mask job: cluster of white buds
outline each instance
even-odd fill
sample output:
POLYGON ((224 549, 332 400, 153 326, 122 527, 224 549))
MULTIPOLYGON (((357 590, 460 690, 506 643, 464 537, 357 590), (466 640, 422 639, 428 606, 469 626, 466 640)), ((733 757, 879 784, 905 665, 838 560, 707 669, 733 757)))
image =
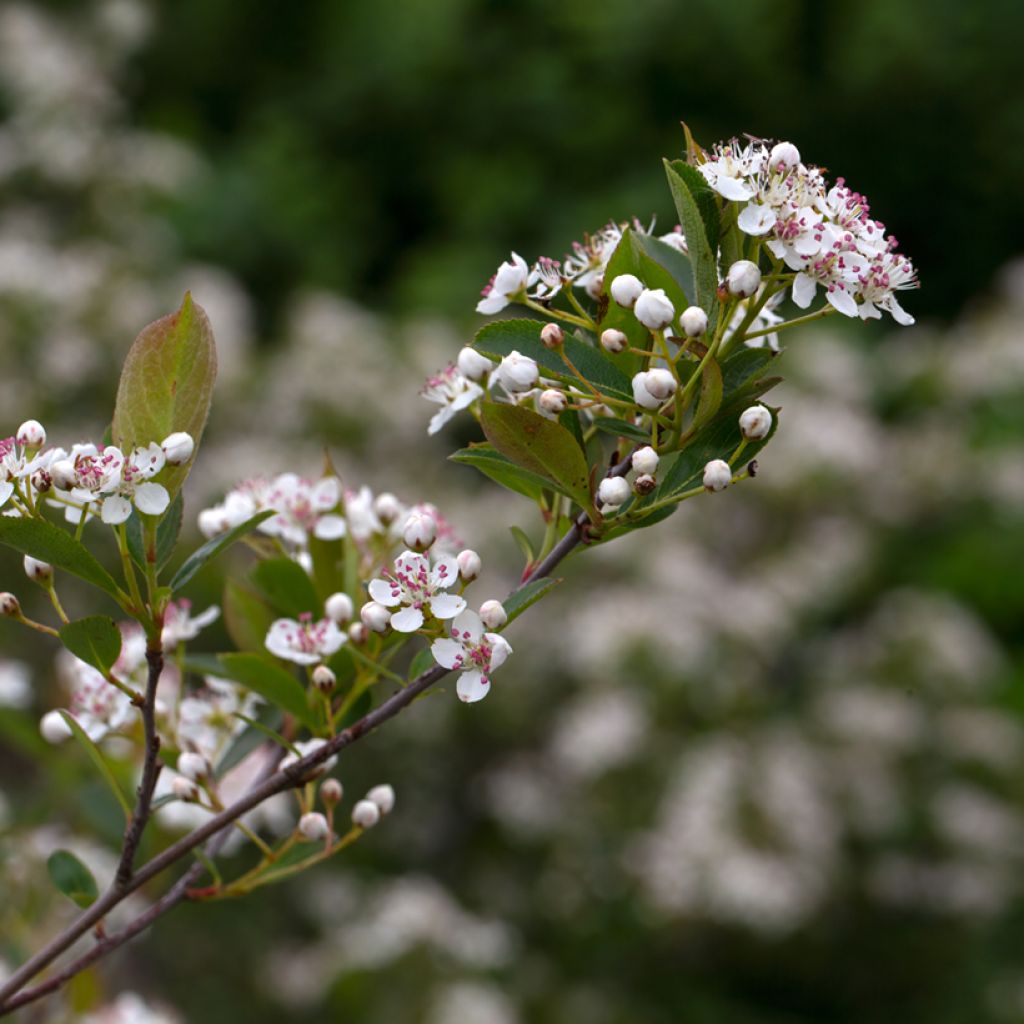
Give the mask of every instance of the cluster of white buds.
POLYGON ((678 382, 669 370, 659 367, 636 373, 632 379, 632 387, 634 400, 639 407, 649 410, 658 409, 665 401, 674 395, 678 387, 678 382))
POLYGON ((371 788, 364 798, 356 803, 352 812, 352 822, 356 827, 364 829, 371 828, 377 824, 382 816, 389 814, 394 808, 396 800, 395 792, 392 786, 388 784, 380 784, 371 788))

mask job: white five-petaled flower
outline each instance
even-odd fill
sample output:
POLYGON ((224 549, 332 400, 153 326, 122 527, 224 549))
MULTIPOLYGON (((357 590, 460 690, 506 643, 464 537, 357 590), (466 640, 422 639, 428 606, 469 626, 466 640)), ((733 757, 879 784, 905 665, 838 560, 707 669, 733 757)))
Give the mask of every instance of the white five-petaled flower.
POLYGON ((698 169, 712 188, 726 199, 736 201, 750 200, 756 194, 750 180, 760 172, 768 157, 767 151, 762 144, 753 142, 744 147, 734 140, 732 142, 715 147, 710 158, 699 165, 698 169))
POLYGON ((285 619, 276 620, 269 629, 265 641, 265 646, 274 655, 301 665, 314 665, 338 651, 346 641, 346 636, 333 620, 327 618, 314 622, 311 613, 300 614, 299 620, 285 619))
POLYGON ((193 618, 191 612, 191 602, 186 599, 168 603, 165 611, 162 642, 166 650, 172 650, 180 644, 196 638, 205 627, 216 621, 220 614, 220 609, 215 604, 193 618))
POLYGON ((429 401, 439 404, 441 408, 431 419, 428 426, 428 434, 432 435, 438 432, 460 411, 466 408, 485 393, 483 388, 463 374, 454 364, 428 378, 421 390, 421 395, 429 401))
POLYGON ((432 570, 427 556, 406 550, 396 560, 392 571, 369 583, 369 592, 374 601, 388 608, 402 608, 391 613, 390 624, 397 632, 412 633, 422 626, 425 620, 425 609, 436 618, 443 620, 454 618, 467 607, 463 597, 447 593, 447 589, 459 582, 459 568, 456 558, 446 557, 438 560, 432 570))
POLYGON ((121 464, 119 481, 103 499, 101 510, 101 517, 104 523, 115 525, 126 521, 131 514, 132 503, 141 512, 152 515, 160 515, 167 509, 171 497, 162 485, 151 482, 151 478, 156 475, 164 468, 166 457, 160 445, 153 443, 145 448, 138 448, 121 464))
POLYGON ((293 473, 284 473, 275 478, 262 495, 262 507, 275 509, 276 514, 260 524, 260 531, 271 536, 276 536, 296 547, 306 546, 310 535, 322 540, 335 540, 344 536, 347 528, 345 520, 336 510, 342 497, 341 481, 335 476, 327 476, 312 482, 293 473))
POLYGON ((435 640, 430 647, 436 662, 444 668, 461 672, 457 685, 458 697, 465 702, 475 702, 486 696, 490 688, 490 675, 505 662, 512 649, 506 640, 499 634, 484 631, 483 623, 475 612, 466 610, 456 617, 451 626, 451 636, 435 640))
POLYGON ((491 314, 499 312, 524 293, 533 280, 530 270, 523 257, 513 252, 510 260, 502 263, 494 276, 482 292, 483 296, 476 306, 476 312, 483 314, 491 314))

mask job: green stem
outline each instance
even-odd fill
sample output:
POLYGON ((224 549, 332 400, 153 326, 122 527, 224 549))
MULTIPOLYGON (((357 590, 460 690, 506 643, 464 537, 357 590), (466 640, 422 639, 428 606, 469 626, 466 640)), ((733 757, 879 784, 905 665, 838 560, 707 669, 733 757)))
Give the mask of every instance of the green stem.
POLYGON ((745 335, 744 341, 767 335, 780 332, 791 327, 809 323, 823 318, 837 311, 829 304, 812 313, 745 335))
POLYGON ((556 309, 547 307, 529 298, 525 298, 522 302, 522 304, 549 317, 553 317, 572 324, 576 326, 580 326, 591 330, 593 322, 556 309))

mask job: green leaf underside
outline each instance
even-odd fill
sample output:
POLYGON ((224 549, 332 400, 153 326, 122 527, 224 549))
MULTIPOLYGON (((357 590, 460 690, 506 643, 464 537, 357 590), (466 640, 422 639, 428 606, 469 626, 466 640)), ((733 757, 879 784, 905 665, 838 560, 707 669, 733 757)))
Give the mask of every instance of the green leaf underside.
POLYGON ((284 616, 295 618, 304 613, 318 614, 320 603, 314 583, 304 569, 291 559, 278 558, 258 561, 250 573, 250 579, 272 607, 284 616))
POLYGON ((487 403, 482 408, 481 424, 488 441, 499 451, 521 467, 548 479, 588 512, 594 511, 590 493, 589 466, 573 435, 558 423, 546 419, 533 411, 519 406, 487 403))
POLYGON ((60 629, 60 638, 65 647, 76 657, 104 673, 108 673, 120 655, 122 644, 122 636, 113 619, 105 616, 93 616, 69 622, 60 629))
POLYGON ((50 877, 56 888, 81 908, 86 908, 92 905, 98 897, 98 888, 93 875, 77 856, 67 850, 60 849, 53 852, 47 860, 47 866, 50 877))
POLYGON ((271 704, 290 714, 314 730, 318 725, 316 717, 308 703, 306 690, 291 673, 266 657, 250 653, 229 653, 220 655, 221 676, 240 683, 261 696, 271 704))
MULTIPOLYGON (((186 293, 180 309, 146 326, 135 340, 126 358, 119 384, 112 426, 113 440, 123 451, 161 441, 172 433, 182 431, 191 435, 198 448, 211 404, 217 361, 212 329, 204 310, 186 293)), ((184 466, 167 466, 158 477, 172 495, 177 493, 188 474, 191 461, 184 466)))
POLYGON ((448 457, 452 461, 472 466, 501 486, 537 501, 543 491, 552 489, 555 485, 548 478, 525 469, 517 465, 489 444, 476 444, 470 448, 459 450, 448 457))
POLYGON ((703 180, 698 171, 679 161, 671 162, 666 161, 665 166, 670 188, 687 242, 695 279, 696 304, 705 310, 709 318, 709 325, 713 327, 718 308, 717 297, 718 277, 716 260, 698 202, 697 184, 691 176, 695 174, 703 180))
MULTIPOLYGON (((158 522, 156 537, 156 566, 158 570, 163 568, 173 553, 183 522, 183 495, 179 492, 158 522)), ((144 570, 146 558, 144 546, 143 526, 141 516, 137 509, 133 508, 131 515, 126 524, 126 537, 129 551, 135 564, 144 570)))
POLYGON ((563 581, 559 578, 542 577, 524 585, 502 603, 510 623, 559 584, 563 581))
POLYGON ((131 817, 132 809, 128 799, 98 747, 88 736, 73 716, 62 708, 59 713, 68 726, 77 742, 81 745, 111 790, 125 814, 127 819, 131 817))
POLYGON ((16 550, 81 578, 116 598, 120 592, 113 578, 84 546, 64 530, 45 520, 2 516, 0 520, 0 541, 16 550))
POLYGON ((188 557, 171 580, 169 586, 172 591, 177 591, 190 581, 195 574, 209 561, 240 538, 252 531, 262 522, 275 514, 273 509, 265 509, 233 529, 208 541, 188 557))

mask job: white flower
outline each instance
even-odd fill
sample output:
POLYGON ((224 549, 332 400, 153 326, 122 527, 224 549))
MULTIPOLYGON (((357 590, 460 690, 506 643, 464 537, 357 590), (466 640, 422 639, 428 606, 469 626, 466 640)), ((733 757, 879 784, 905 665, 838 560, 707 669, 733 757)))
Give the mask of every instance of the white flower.
POLYGON ((460 699, 466 702, 475 702, 486 696, 490 687, 490 675, 505 662, 512 649, 506 640, 498 634, 484 631, 484 626, 479 616, 470 610, 465 610, 451 624, 451 637, 436 639, 430 648, 437 663, 446 669, 462 671, 456 688, 460 699))
POLYGON ((637 299, 634 308, 634 315, 641 324, 651 330, 661 330, 670 325, 675 316, 675 308, 663 289, 644 289, 637 299))
POLYGON ((726 287, 733 296, 750 297, 758 290, 761 280, 761 272, 757 265, 749 260, 740 260, 733 263, 729 268, 726 279, 726 287))
POLYGON ((327 617, 339 624, 347 623, 352 617, 354 610, 353 600, 345 593, 337 592, 328 597, 325 603, 325 613, 327 617))
POLYGON ((477 303, 476 312, 488 315, 501 311, 512 301, 524 294, 531 281, 530 271, 525 261, 517 254, 513 252, 510 261, 503 262, 494 276, 482 292, 483 298, 477 303))
POLYGON ((30 674, 28 666, 18 661, 4 659, 0 661, 0 707, 27 708, 32 702, 32 691, 30 674))
POLYGON ((604 271, 612 254, 622 238, 623 226, 615 223, 609 223, 598 231, 585 237, 584 242, 573 242, 573 253, 566 256, 562 270, 563 279, 572 280, 574 287, 583 289, 592 297, 597 298, 603 286, 604 271))
POLYGON ((347 639, 335 622, 327 618, 314 622, 310 613, 304 613, 299 620, 285 619, 276 620, 269 629, 265 641, 268 650, 277 657, 302 665, 314 665, 338 651, 347 639))
POLYGON ((539 396, 537 400, 540 412, 555 416, 561 414, 567 407, 567 399, 564 393, 556 389, 545 389, 539 396))
POLYGON ((376 804, 382 815, 388 814, 393 810, 396 800, 395 792, 392 786, 388 784, 380 784, 371 788, 366 795, 366 799, 376 804))
POLYGON ((766 437, 771 429, 773 421, 771 412, 764 405, 756 405, 746 409, 739 418, 739 427, 745 439, 752 440, 760 440, 766 437))
POLYGON ((467 346, 461 349, 457 358, 457 368, 462 375, 469 380, 479 382, 492 370, 494 365, 492 361, 484 356, 473 347, 467 346))
POLYGON ((447 589, 459 582, 458 562, 452 558, 441 558, 431 570, 428 558, 412 551, 404 551, 395 561, 393 571, 369 582, 368 590, 374 601, 388 608, 402 607, 390 615, 390 626, 400 633, 411 633, 419 629, 425 621, 425 611, 442 620, 453 618, 465 609, 466 603, 462 597, 446 593, 447 589))
POLYGON ((509 394, 517 394, 527 392, 535 386, 539 378, 539 372, 537 364, 533 359, 514 350, 502 359, 494 375, 495 378, 509 394))
POLYGON ((373 801, 366 798, 355 803, 352 813, 351 820, 356 827, 366 829, 374 827, 379 822, 381 815, 380 807, 373 801))
POLYGON ((428 378, 420 392, 423 397, 432 402, 439 404, 441 408, 431 419, 428 426, 428 435, 436 434, 460 411, 466 408, 485 393, 483 388, 462 374, 456 366, 450 364, 447 368, 428 378))
POLYGON ((760 172, 767 157, 765 147, 759 143, 751 143, 744 147, 735 141, 716 146, 709 160, 699 165, 698 169, 712 188, 726 199, 736 201, 745 201, 753 198, 755 191, 753 181, 760 172))
POLYGON ((218 619, 220 612, 219 606, 212 606, 197 616, 191 616, 191 602, 186 599, 175 602, 169 602, 165 612, 162 640, 165 649, 172 650, 182 643, 195 639, 204 628, 218 619))
POLYGON ((766 234, 774 227, 777 219, 776 211, 769 205, 752 201, 746 205, 737 218, 737 226, 748 235, 758 236, 766 234))
POLYGON ((259 696, 230 681, 207 675, 204 688, 192 692, 178 703, 174 736, 178 749, 198 752, 212 765, 217 763, 237 735, 247 727, 239 714, 252 718, 262 700, 259 696))
POLYGON ((300 817, 298 825, 298 831, 305 840, 312 842, 319 842, 325 840, 331 832, 326 817, 320 812, 309 812, 300 817))
POLYGON ((631 496, 631 487, 622 476, 604 477, 599 486, 597 493, 598 500, 608 509, 615 509, 622 505, 631 496))
POLYGON ((721 459, 717 459, 706 463, 703 474, 703 486, 709 491, 716 492, 724 490, 732 482, 732 470, 728 463, 721 459))
POLYGON ((202 779, 210 774, 210 765, 206 758, 201 754, 190 751, 185 751, 179 755, 177 763, 177 770, 183 777, 194 782, 202 779))
POLYGON ((632 308, 644 290, 644 285, 637 276, 630 274, 622 274, 613 279, 609 289, 612 299, 618 304, 626 308, 632 308))
MULTIPOLYGON (((76 444, 67 458, 54 461, 52 465, 53 484, 57 492, 52 503, 65 506, 65 519, 76 524, 93 513, 96 502, 102 500, 102 495, 113 493, 120 486, 124 455, 118 448, 111 446, 101 449, 92 444, 76 444)), ((130 503, 121 499, 111 504, 109 515, 116 521, 124 521, 130 514, 130 503), (123 510, 122 503, 128 507, 121 520, 116 518, 123 510)))
POLYGON ((680 324, 686 337, 700 337, 707 331, 708 319, 706 312, 698 306, 689 306, 680 316, 680 324))
MULTIPOLYGON (((367 629, 380 633, 386 632, 391 620, 391 612, 387 607, 375 601, 364 603, 360 609, 361 624, 367 629)), ((350 636, 353 640, 357 639, 352 635, 352 629, 350 629, 350 636)))
POLYGON ((36 420, 27 420, 19 426, 16 436, 17 443, 23 447, 40 448, 46 443, 46 432, 42 425, 36 420))
POLYGON ((631 465, 633 470, 640 474, 647 474, 652 475, 656 473, 659 463, 659 457, 656 451, 649 445, 641 448, 634 452, 631 458, 631 465))
POLYGON ((195 447, 195 442, 191 435, 185 432, 175 432, 168 436, 161 444, 167 463, 174 466, 183 465, 192 457, 195 447))
POLYGON ((436 540, 438 531, 438 525, 434 516, 424 511, 413 511, 408 516, 403 527, 402 536, 404 542, 407 547, 416 551, 422 552, 430 548, 436 540))
POLYGON ((346 521, 337 511, 342 495, 341 481, 335 476, 325 476, 314 483, 293 473, 284 473, 277 477, 259 493, 258 507, 251 514, 268 507, 277 513, 259 525, 260 532, 280 538, 292 546, 300 548, 306 546, 310 535, 322 540, 335 540, 344 537, 347 531, 346 521))
POLYGON ((507 623, 508 617, 504 607, 499 601, 492 599, 484 602, 480 607, 479 612, 480 618, 485 628, 491 630, 499 629, 507 623))
POLYGON ((600 342, 603 348, 607 351, 613 354, 618 354, 625 350, 628 345, 628 338, 626 334, 620 330, 612 328, 608 328, 601 333, 600 342))

